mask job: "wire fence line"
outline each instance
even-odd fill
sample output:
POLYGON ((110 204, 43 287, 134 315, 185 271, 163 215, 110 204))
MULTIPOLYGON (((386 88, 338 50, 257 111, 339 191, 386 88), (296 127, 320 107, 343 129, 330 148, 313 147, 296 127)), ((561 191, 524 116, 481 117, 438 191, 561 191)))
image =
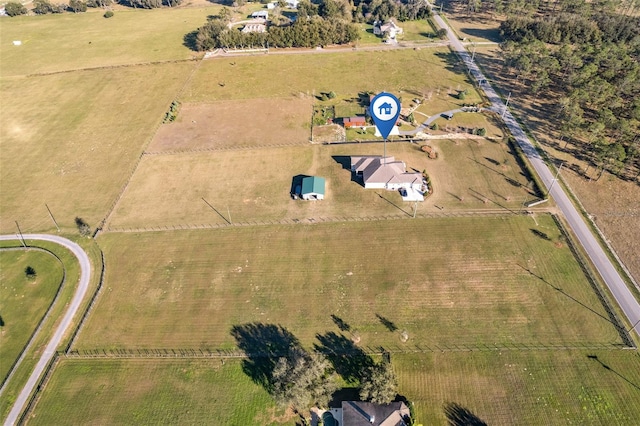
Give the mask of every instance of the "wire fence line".
MULTIPOLYGON (((460 352, 546 351, 585 350, 603 350, 612 351, 628 349, 632 351, 636 348, 618 343, 534 343, 471 344, 420 344, 408 345, 366 346, 358 347, 352 351, 336 351, 328 349, 330 355, 348 355, 357 354, 380 355, 385 353, 402 354, 460 352)), ((68 351, 60 351, 56 354, 61 358, 74 359, 185 359, 193 359, 212 358, 219 359, 274 358, 288 356, 287 352, 278 353, 268 352, 252 352, 248 353, 238 349, 203 349, 189 348, 119 349, 111 348, 107 349, 76 349, 68 351)))
MULTIPOLYGON (((340 216, 284 219, 258 219, 254 220, 228 223, 229 222, 198 224, 185 224, 163 225, 144 227, 109 226, 102 232, 150 232, 184 230, 213 229, 235 227, 258 226, 280 225, 311 224, 341 222, 357 222, 370 221, 401 220, 414 218, 408 211, 403 213, 374 216, 340 216)), ((416 218, 458 218, 481 217, 509 217, 515 214, 523 215, 528 212, 513 212, 502 209, 492 209, 491 210, 445 211, 416 213, 416 218)))

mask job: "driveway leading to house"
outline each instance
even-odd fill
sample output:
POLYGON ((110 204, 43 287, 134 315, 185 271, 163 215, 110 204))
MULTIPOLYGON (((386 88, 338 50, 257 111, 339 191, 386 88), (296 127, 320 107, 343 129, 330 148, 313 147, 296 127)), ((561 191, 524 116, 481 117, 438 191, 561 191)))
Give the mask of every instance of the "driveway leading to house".
POLYGON ((508 109, 466 50, 462 43, 433 7, 427 2, 432 8, 435 21, 440 28, 446 29, 451 48, 458 54, 468 68, 470 73, 484 91, 492 104, 491 109, 501 115, 505 123, 521 148, 547 188, 548 195, 553 197, 575 235, 611 292, 631 325, 637 336, 640 336, 640 327, 636 327, 640 321, 640 305, 603 249, 565 192, 561 185, 554 185, 556 178, 527 136, 522 128, 508 109))
MULTIPOLYGON (((65 238, 57 236, 44 234, 23 234, 24 240, 33 240, 53 242, 69 249, 78 260, 80 267, 80 279, 75 293, 65 314, 45 348, 27 382, 18 396, 5 421, 4 426, 10 426, 16 424, 29 398, 46 367, 53 357, 63 338, 67 332, 88 290, 91 273, 91 266, 89 258, 84 250, 77 244, 65 238)), ((15 240, 19 239, 13 235, 1 235, 0 241, 15 240)))

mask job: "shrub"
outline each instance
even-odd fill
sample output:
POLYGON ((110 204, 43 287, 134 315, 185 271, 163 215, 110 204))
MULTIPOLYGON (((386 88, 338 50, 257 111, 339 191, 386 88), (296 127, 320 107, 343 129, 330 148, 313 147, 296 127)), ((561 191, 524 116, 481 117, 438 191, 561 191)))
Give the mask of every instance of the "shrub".
POLYGON ((87 5, 84 1, 80 0, 70 0, 69 4, 69 8, 75 13, 82 12, 86 12, 87 8, 87 5))
POLYGON ((334 99, 336 97, 336 93, 334 91, 330 91, 327 96, 328 96, 329 99, 334 99))
POLYGON ((114 12, 109 10, 105 12, 103 16, 105 17, 103 18, 110 18, 114 16, 114 12))
POLYGON ((439 127, 437 123, 433 123, 431 126, 431 129, 435 131, 439 130, 439 127))
POLYGON ((29 266, 28 265, 25 269, 25 274, 27 278, 32 280, 35 279, 37 274, 35 269, 33 267, 29 266))
POLYGON ((437 37, 438 37, 441 39, 447 38, 448 33, 446 29, 442 28, 436 32, 437 37))
POLYGON ((11 17, 20 15, 24 15, 27 14, 27 10, 21 3, 15 2, 10 2, 5 5, 5 11, 7 15, 11 17))
POLYGON ((485 128, 479 128, 476 130, 476 134, 480 136, 485 136, 487 132, 485 128))
POLYGON ((77 227, 80 234, 80 235, 85 236, 89 236, 91 233, 91 229, 89 225, 81 218, 80 217, 76 217, 75 219, 75 223, 77 227))

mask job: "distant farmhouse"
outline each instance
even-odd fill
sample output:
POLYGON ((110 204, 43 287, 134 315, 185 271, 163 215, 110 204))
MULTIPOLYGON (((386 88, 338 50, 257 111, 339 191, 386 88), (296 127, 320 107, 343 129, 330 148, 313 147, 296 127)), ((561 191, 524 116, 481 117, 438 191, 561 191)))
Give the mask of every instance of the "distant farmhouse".
POLYGON ((378 156, 351 156, 351 171, 362 178, 365 189, 375 189, 398 190, 403 189, 412 193, 415 198, 422 198, 422 194, 428 191, 428 189, 421 173, 413 172, 407 172, 405 163, 397 160, 391 156, 386 157, 378 156))
MULTIPOLYGON (((285 3, 285 7, 291 9, 297 9, 299 2, 298 0, 286 0, 285 3)), ((278 2, 274 1, 269 3, 266 6, 268 10, 274 9, 278 6, 278 2)))
POLYGON ((268 20, 269 15, 268 11, 263 10, 261 11, 257 11, 252 13, 251 16, 253 18, 259 18, 263 19, 268 20))
POLYGON ((396 24, 393 20, 390 20, 386 23, 382 23, 382 21, 375 21, 373 27, 374 36, 375 35, 386 37, 390 39, 395 39, 397 34, 398 35, 403 33, 403 29, 396 24))
POLYGON ((322 415, 323 423, 329 425, 339 424, 341 426, 407 426, 411 423, 409 407, 402 402, 394 402, 387 404, 377 404, 369 402, 353 401, 343 401, 341 407, 337 409, 332 409, 322 415))

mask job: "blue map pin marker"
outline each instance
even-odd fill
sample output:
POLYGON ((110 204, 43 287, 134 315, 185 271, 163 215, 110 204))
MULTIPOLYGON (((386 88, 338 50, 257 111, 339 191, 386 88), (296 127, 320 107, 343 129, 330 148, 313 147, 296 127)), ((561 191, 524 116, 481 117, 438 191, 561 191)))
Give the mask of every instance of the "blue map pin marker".
POLYGON ((384 92, 381 92, 372 99, 369 111, 375 125, 383 138, 387 139, 394 127, 400 114, 401 105, 399 100, 392 94, 384 92))

